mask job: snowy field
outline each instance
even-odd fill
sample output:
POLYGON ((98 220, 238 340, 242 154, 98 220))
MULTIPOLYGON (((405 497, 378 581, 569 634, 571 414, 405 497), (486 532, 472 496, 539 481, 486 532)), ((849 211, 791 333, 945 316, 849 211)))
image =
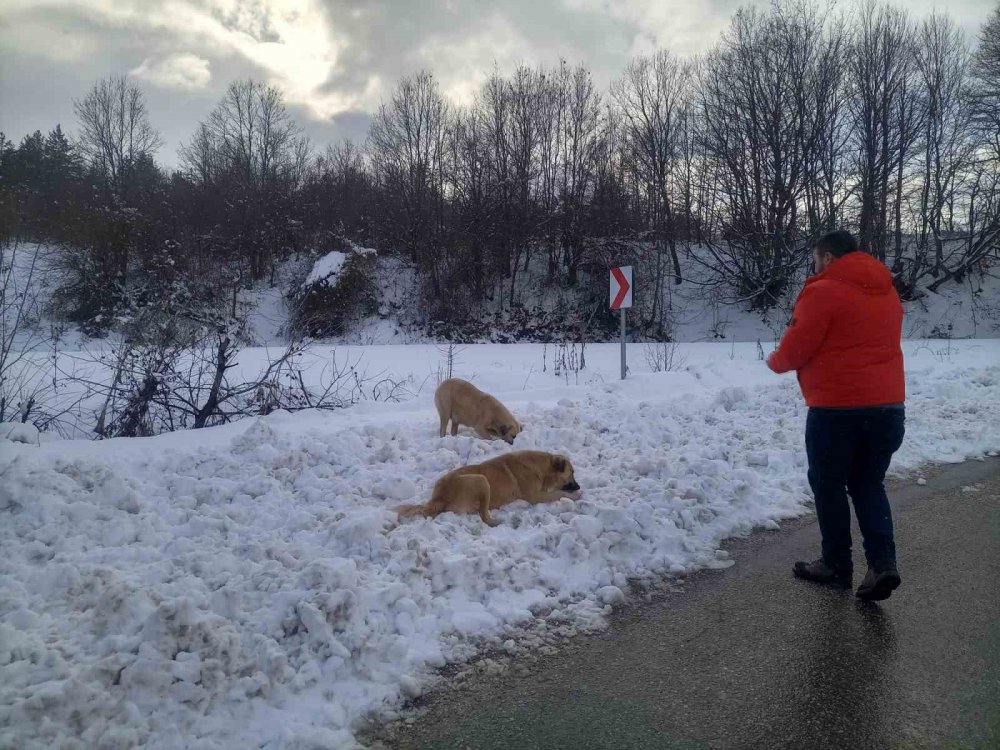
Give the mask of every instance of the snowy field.
MULTIPOLYGON (((475 515, 398 521, 389 508, 402 501, 423 501, 440 473, 513 449, 463 434, 439 440, 432 396, 443 354, 433 346, 341 348, 337 354, 409 383, 403 403, 366 402, 344 411, 283 413, 200 431, 101 442, 43 439, 40 446, 0 441, 0 748, 342 748, 369 721, 394 718, 406 700, 434 685, 435 669, 496 647, 514 654, 537 643, 537 634, 599 628, 613 605, 628 597, 629 582, 730 565, 719 542, 809 512, 802 437, 806 413, 793 376, 775 377, 758 359, 756 344, 681 345, 677 372, 652 373, 640 345, 630 347, 630 378, 619 382, 617 345, 587 346, 585 371, 554 376, 551 346, 543 365, 542 345, 469 346, 459 351, 454 372, 501 397, 526 426, 514 447, 563 451, 573 459, 584 499, 532 507, 520 502, 494 513, 502 525, 487 529, 475 515)), ((906 342, 908 389, 907 437, 893 468, 898 472, 928 462, 958 462, 1000 449, 1000 340, 906 342)))

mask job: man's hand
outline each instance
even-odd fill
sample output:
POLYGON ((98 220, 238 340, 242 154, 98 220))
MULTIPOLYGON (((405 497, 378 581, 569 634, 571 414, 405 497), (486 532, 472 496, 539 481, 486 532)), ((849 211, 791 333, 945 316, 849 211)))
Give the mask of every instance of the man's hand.
POLYGON ((827 284, 835 283, 820 281, 807 284, 797 298, 792 319, 777 348, 767 359, 769 369, 779 374, 798 370, 808 363, 819 349, 831 322, 833 311, 830 303, 827 284))

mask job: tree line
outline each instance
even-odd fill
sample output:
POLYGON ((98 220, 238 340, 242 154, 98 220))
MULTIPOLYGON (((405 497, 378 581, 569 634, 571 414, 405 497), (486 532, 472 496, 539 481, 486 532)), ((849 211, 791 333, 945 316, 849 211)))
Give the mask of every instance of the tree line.
POLYGON ((609 263, 639 263, 649 299, 645 325, 663 328, 663 291, 689 274, 727 298, 763 311, 777 305, 801 273, 811 237, 840 226, 856 230, 865 249, 888 263, 904 298, 982 269, 1000 246, 1000 6, 972 41, 946 14, 917 19, 898 7, 867 0, 844 14, 790 0, 765 9, 742 8, 710 52, 688 60, 665 50, 634 58, 606 91, 583 65, 527 66, 490 76, 467 107, 448 102, 430 71, 403 78, 374 115, 367 140, 314 151, 275 87, 252 80, 235 81, 181 149, 178 169, 166 170, 155 159, 162 144, 137 83, 119 75, 101 81, 75 105, 77 134, 71 139, 60 128, 28 135, 17 146, 0 133, 0 235, 55 243, 65 250, 61 312, 94 333, 154 311, 232 327, 239 289, 273 276, 277 263, 295 252, 332 250, 352 241, 396 256, 418 272, 428 319, 461 320, 485 301, 515 310, 529 278, 572 289, 590 274, 603 280, 609 263))

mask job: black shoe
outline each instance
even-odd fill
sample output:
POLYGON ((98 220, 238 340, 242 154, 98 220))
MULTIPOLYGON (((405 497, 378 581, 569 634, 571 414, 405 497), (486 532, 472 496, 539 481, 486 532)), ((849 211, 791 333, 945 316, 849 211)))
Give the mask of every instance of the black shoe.
POLYGON ((813 582, 846 589, 852 587, 852 571, 848 569, 837 569, 830 567, 824 560, 820 559, 812 562, 798 561, 793 567, 793 572, 796 577, 813 582))
POLYGON ((857 597, 865 601, 881 601, 889 598, 894 590, 900 586, 901 580, 899 573, 895 568, 888 568, 880 572, 870 567, 856 593, 857 597))

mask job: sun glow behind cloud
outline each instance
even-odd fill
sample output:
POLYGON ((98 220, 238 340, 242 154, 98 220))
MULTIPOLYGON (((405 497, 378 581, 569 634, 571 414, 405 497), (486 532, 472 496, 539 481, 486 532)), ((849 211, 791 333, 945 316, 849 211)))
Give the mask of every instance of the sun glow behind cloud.
MULTIPOLYGON (((368 116, 388 97, 399 77, 429 70, 453 104, 470 105, 484 80, 496 70, 506 75, 518 64, 555 66, 561 59, 590 68, 601 91, 619 75, 631 56, 663 47, 683 56, 701 53, 716 42, 741 0, 506 0, 502 3, 459 0, 0 0, 0 129, 17 138, 35 128, 53 127, 56 121, 73 130, 72 100, 83 96, 94 81, 113 73, 130 73, 144 83, 152 112, 168 143, 163 156, 188 137, 232 79, 251 77, 278 86, 296 115, 319 144, 345 137, 363 138, 368 116)), ((991 8, 981 0, 953 0, 947 10, 973 35, 991 8)), ((936 0, 891 0, 922 18, 936 0)), ((853 3, 843 2, 836 7, 847 10, 853 3)), ((764 6, 771 0, 750 0, 764 6)))
POLYGON ((187 54, 178 54, 159 59, 147 58, 129 73, 135 77, 163 87, 184 90, 193 90, 205 88, 211 82, 211 73, 208 61, 195 55, 187 54))
POLYGON ((210 78, 211 60, 237 60, 281 88, 290 102, 306 107, 315 118, 326 118, 338 112, 373 105, 370 91, 345 92, 321 90, 333 72, 345 43, 336 38, 336 27, 329 23, 322 5, 312 0, 255 0, 246 3, 233 0, 171 0, 163 3, 132 0, 43 0, 32 2, 4 2, 13 16, 28 16, 37 25, 45 11, 61 12, 80 21, 83 28, 73 36, 67 61, 84 59, 91 48, 94 32, 117 30, 139 36, 153 36, 163 53, 149 57, 131 70, 135 75, 162 87, 184 89, 204 88, 210 78))

